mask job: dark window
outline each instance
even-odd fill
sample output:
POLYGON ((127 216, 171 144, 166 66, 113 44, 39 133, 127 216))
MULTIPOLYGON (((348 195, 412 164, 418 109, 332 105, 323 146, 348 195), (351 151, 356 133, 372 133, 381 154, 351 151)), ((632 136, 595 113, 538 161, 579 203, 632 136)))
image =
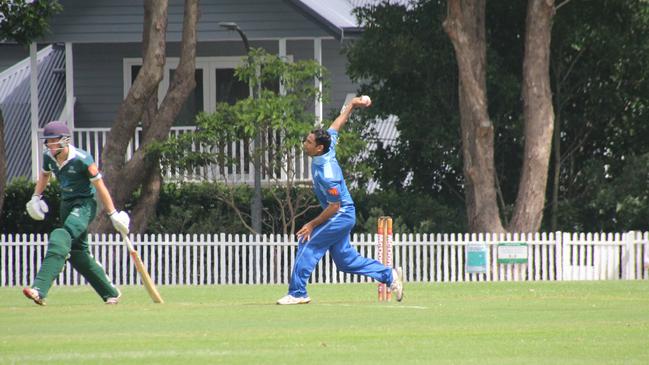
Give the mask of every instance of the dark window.
MULTIPOLYGON (((204 111, 203 94, 204 96, 203 69, 195 69, 195 76, 196 86, 194 89, 189 95, 185 102, 176 119, 175 125, 195 125, 195 119, 198 113, 204 111)), ((170 81, 173 80, 175 70, 170 70, 170 81)))
POLYGON ((234 69, 215 69, 215 100, 217 104, 225 102, 231 105, 242 99, 249 97, 249 88, 247 84, 237 79, 234 74, 234 69))
POLYGON ((142 67, 141 65, 132 65, 131 68, 131 85, 133 84, 139 72, 142 67))

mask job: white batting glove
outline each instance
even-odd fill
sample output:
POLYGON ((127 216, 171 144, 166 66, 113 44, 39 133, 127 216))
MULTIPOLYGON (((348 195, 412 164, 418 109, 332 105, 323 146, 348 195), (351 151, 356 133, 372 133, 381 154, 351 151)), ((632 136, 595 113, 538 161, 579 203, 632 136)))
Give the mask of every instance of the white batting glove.
POLYGON ((28 214, 32 219, 40 221, 44 220, 45 216, 49 209, 45 201, 42 200, 40 195, 34 195, 31 199, 26 205, 26 210, 28 214))
POLYGON ((130 218, 127 213, 123 211, 118 211, 116 210, 109 214, 109 216, 114 227, 117 231, 125 235, 129 234, 129 228, 130 218))

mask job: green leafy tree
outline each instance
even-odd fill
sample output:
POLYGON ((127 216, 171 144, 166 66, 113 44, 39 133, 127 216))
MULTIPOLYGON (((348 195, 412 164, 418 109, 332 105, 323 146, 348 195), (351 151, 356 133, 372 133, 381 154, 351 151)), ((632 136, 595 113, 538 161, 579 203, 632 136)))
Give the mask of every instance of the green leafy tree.
MULTIPOLYGON (((639 212, 643 199, 638 189, 648 186, 649 179, 627 168, 632 161, 641 161, 648 149, 649 126, 646 121, 649 80, 647 29, 649 7, 644 0, 623 1, 557 1, 552 32, 550 77, 555 115, 555 129, 544 220, 541 228, 545 230, 616 230, 633 228, 630 211, 639 212), (624 198, 623 191, 634 191, 632 200, 624 198), (622 189, 631 181, 638 187, 634 190, 622 189)), ((378 149, 371 162, 383 187, 401 187, 404 181, 411 183, 404 188, 432 195, 436 201, 453 208, 464 204, 460 154, 455 80, 456 66, 449 43, 440 25, 447 12, 443 1, 415 1, 409 7, 383 4, 362 8, 358 14, 367 25, 364 35, 347 50, 350 74, 377 103, 369 109, 368 122, 374 117, 393 114, 399 117, 400 139, 393 149, 378 149), (410 174, 450 177, 441 184, 422 183, 430 180, 417 178, 407 179, 410 174), (440 143, 450 147, 439 149, 434 160, 430 155, 440 143), (380 57, 387 53, 394 57, 380 57)), ((524 143, 522 89, 524 39, 527 2, 490 1, 486 3, 487 73, 488 111, 494 126, 496 182, 501 216, 505 226, 512 217, 523 161, 524 143)))
POLYGON ((35 40, 43 36, 48 30, 48 19, 53 15, 61 11, 62 7, 56 0, 48 1, 24 0, 0 0, 0 41, 14 41, 22 45, 27 46, 35 40))
POLYGON ((173 169, 191 177, 207 179, 209 174, 217 175, 224 184, 224 189, 218 189, 220 199, 234 211, 249 232, 254 232, 248 211, 241 209, 235 198, 240 187, 232 181, 232 174, 251 174, 248 168, 256 153, 261 154, 261 169, 269 184, 265 190, 276 203, 278 210, 264 210, 264 230, 274 230, 276 221, 282 233, 295 233, 296 221, 315 207, 311 189, 304 189, 308 182, 299 177, 304 175, 305 164, 295 164, 295 156, 303 154, 301 147, 303 139, 314 126, 315 116, 307 110, 314 100, 325 97, 314 84, 314 79, 325 80, 325 69, 313 61, 287 62, 260 49, 252 49, 245 63, 238 67, 235 74, 243 82, 261 89, 257 96, 240 100, 232 105, 224 103, 218 105, 214 113, 202 113, 196 119, 197 131, 172 138, 149 151, 160 155, 163 166, 173 169), (242 155, 228 146, 243 142, 246 148, 242 155), (255 139, 256 133, 261 133, 261 146, 252 147, 250 142, 255 139))
POLYGON ((361 92, 372 96, 373 106, 362 113, 365 123, 369 124, 376 118, 386 118, 393 115, 400 119, 396 125, 401 137, 393 147, 380 146, 371 158, 375 165, 375 176, 384 188, 404 189, 424 193, 436 193, 439 200, 456 203, 461 191, 461 160, 459 154, 459 134, 457 110, 457 77, 455 72, 448 72, 456 67, 451 46, 441 27, 446 7, 438 2, 425 1, 411 7, 384 3, 356 9, 356 13, 360 21, 366 25, 362 38, 352 43, 344 50, 349 62, 348 73, 352 79, 361 83, 361 92))
POLYGON ((649 147, 646 142, 649 135, 649 125, 646 121, 649 108, 649 33, 649 3, 642 0, 622 1, 600 0, 585 2, 570 2, 559 9, 553 34, 552 67, 555 110, 557 115, 554 142, 553 184, 550 201, 551 218, 545 222, 548 229, 597 230, 622 230, 646 227, 647 200, 649 181, 646 164, 649 147))

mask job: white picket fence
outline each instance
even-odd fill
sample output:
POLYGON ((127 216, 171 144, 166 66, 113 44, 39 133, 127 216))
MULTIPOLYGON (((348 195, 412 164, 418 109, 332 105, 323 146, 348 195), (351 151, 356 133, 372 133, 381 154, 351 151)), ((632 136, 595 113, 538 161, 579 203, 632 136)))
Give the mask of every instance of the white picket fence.
MULTIPOLYGON (((393 240, 393 265, 403 267, 406 282, 529 281, 648 279, 649 275, 644 263, 649 261, 649 233, 632 232, 623 234, 575 234, 558 232, 549 234, 511 235, 482 234, 442 235, 394 235, 393 240), (481 274, 467 273, 465 268, 466 256, 466 244, 486 243, 488 271, 481 274), (498 264, 497 251, 499 243, 522 242, 527 243, 527 264, 498 264)), ((243 235, 165 235, 133 235, 132 240, 155 282, 160 285, 261 284, 287 284, 298 245, 292 236, 272 235, 255 236, 243 235)), ((23 286, 31 284, 46 252, 47 235, 0 235, 0 286, 23 286)), ((91 252, 117 285, 140 284, 139 280, 120 237, 111 235, 92 235, 91 240, 91 252)), ((334 283, 371 282, 370 278, 338 272, 328 252, 311 276, 310 283, 334 283)), ((352 236, 352 243, 363 256, 374 257, 376 253, 376 235, 360 235, 352 236)), ((87 283, 68 264, 57 280, 57 285, 75 285, 87 283)))

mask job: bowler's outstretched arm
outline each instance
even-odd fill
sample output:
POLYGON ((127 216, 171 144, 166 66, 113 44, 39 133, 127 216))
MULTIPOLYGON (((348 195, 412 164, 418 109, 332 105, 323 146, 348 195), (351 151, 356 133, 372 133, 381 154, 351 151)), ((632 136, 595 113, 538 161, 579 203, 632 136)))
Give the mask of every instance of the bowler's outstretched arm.
POLYGON ((342 109, 340 114, 333 122, 329 128, 338 131, 345 125, 354 109, 358 107, 369 107, 372 103, 370 97, 364 95, 360 97, 355 97, 346 105, 342 109))

